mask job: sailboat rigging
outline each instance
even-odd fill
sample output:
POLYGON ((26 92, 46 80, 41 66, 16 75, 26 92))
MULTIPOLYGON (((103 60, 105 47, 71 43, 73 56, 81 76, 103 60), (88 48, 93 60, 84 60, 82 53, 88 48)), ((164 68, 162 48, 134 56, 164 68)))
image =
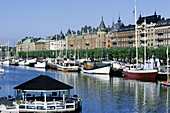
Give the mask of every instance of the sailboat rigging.
MULTIPOLYGON (((136 0, 135 1, 135 34, 136 50, 136 68, 134 68, 134 65, 129 65, 127 69, 126 67, 123 71, 123 74, 128 77, 132 77, 146 79, 155 79, 155 78, 158 73, 158 71, 153 69, 147 69, 147 68, 148 67, 144 66, 146 68, 141 69, 138 68, 138 47, 137 28, 136 13, 136 0)), ((144 36, 145 37, 144 40, 144 58, 145 56, 144 61, 145 59, 144 63, 146 66, 146 35, 144 36)), ((146 23, 146 19, 142 18, 144 19, 145 28, 144 33, 146 34, 146 23)))

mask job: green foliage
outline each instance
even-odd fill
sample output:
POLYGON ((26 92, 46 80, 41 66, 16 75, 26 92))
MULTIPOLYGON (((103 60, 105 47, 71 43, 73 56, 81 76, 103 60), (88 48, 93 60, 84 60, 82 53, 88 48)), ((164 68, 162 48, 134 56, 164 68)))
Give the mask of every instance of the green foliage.
POLYGON ((155 57, 160 59, 164 60, 168 59, 166 57, 166 48, 164 47, 158 47, 160 48, 156 48, 156 50, 155 57))
MULTIPOLYGON (((126 59, 126 58, 130 59, 134 59, 136 56, 136 48, 134 47, 126 47, 124 48, 113 48, 103 49, 103 58, 107 58, 111 60, 114 58, 119 59, 126 59)), ((56 58, 56 51, 52 50, 48 50, 50 51, 38 51, 22 52, 18 52, 19 57, 26 58, 28 53, 28 57, 33 57, 35 58, 39 57, 48 58, 46 57, 52 58, 56 58), (54 55, 53 53, 54 51, 54 55)), ((147 48, 147 59, 150 58, 152 58, 154 56, 157 58, 164 60, 166 60, 166 47, 161 47, 157 48, 147 48)), ((102 57, 102 49, 98 48, 96 49, 88 49, 88 58, 93 58, 98 59, 102 57)), ((86 49, 80 49, 79 52, 79 58, 86 58, 86 49)), ((139 47, 138 50, 139 58, 144 58, 144 49, 143 47, 139 47)), ((75 50, 68 50, 67 53, 67 58, 70 58, 70 51, 71 53, 71 57, 75 56, 74 55, 75 50)), ((65 56, 66 55, 66 51, 63 51, 63 55, 65 56)), ((57 51, 57 56, 59 56, 60 51, 57 51)), ((76 56, 78 56, 78 50, 76 50, 76 56)), ((10 54, 13 55, 15 54, 11 52, 10 54)), ((5 53, 3 53, 3 56, 5 56, 5 53)))

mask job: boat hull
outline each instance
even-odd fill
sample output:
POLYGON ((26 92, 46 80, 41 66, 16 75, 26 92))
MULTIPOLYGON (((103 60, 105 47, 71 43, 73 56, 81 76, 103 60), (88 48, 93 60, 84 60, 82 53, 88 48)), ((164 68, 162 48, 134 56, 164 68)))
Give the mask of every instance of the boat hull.
POLYGON ((69 70, 62 70, 62 72, 69 72, 69 70))
POLYGON ((84 73, 95 74, 109 74, 110 72, 110 66, 105 66, 107 67, 103 67, 94 69, 88 69, 82 68, 82 72, 84 73))
POLYGON ((167 81, 163 81, 162 80, 161 85, 170 86, 170 83, 167 81))
POLYGON ((158 76, 157 74, 156 79, 157 80, 167 81, 167 73, 165 72, 158 72, 158 76))
POLYGON ((34 67, 39 68, 46 68, 47 64, 46 62, 41 62, 43 63, 37 62, 37 64, 34 64, 34 67))
POLYGON ((65 72, 78 72, 79 70, 79 66, 62 66, 57 64, 57 70, 65 72))
POLYGON ((49 68, 57 70, 57 65, 52 63, 47 63, 47 67, 49 67, 49 68))
POLYGON ((156 77, 158 73, 157 70, 123 70, 123 74, 128 77, 132 77, 141 78, 154 78, 155 80, 155 76, 156 77))
POLYGON ((9 60, 5 61, 4 60, 3 65, 10 65, 11 63, 11 61, 9 60))

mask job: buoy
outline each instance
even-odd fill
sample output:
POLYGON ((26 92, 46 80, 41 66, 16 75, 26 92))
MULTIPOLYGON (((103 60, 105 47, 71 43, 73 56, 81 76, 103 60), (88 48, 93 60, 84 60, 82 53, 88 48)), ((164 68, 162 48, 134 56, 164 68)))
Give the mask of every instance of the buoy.
POLYGON ((0 77, 3 78, 3 76, 0 77))
POLYGON ((3 77, 6 78, 6 76, 3 77))
POLYGON ((20 76, 17 77, 20 78, 20 76))

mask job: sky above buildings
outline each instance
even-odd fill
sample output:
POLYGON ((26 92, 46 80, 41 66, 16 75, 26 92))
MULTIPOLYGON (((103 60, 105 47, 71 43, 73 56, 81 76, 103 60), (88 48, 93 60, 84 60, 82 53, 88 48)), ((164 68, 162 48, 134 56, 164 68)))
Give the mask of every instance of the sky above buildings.
MULTIPOLYGON (((97 28, 101 21, 102 15, 106 26, 111 25, 114 19, 115 24, 120 14, 121 21, 126 25, 130 24, 134 24, 134 18, 133 14, 134 4, 134 0, 0 0, 0 35, 2 35, 2 40, 3 44, 7 44, 9 39, 10 46, 14 46, 18 41, 18 40, 27 36, 30 37, 39 37, 43 38, 54 35, 62 30, 65 35, 68 29, 75 30, 80 30, 84 25, 91 26, 97 28)), ((166 18, 170 18, 170 10, 169 3, 170 5, 170 0, 137 0, 137 15, 139 18, 139 15, 146 16, 152 15, 156 11, 158 15, 166 18)))

